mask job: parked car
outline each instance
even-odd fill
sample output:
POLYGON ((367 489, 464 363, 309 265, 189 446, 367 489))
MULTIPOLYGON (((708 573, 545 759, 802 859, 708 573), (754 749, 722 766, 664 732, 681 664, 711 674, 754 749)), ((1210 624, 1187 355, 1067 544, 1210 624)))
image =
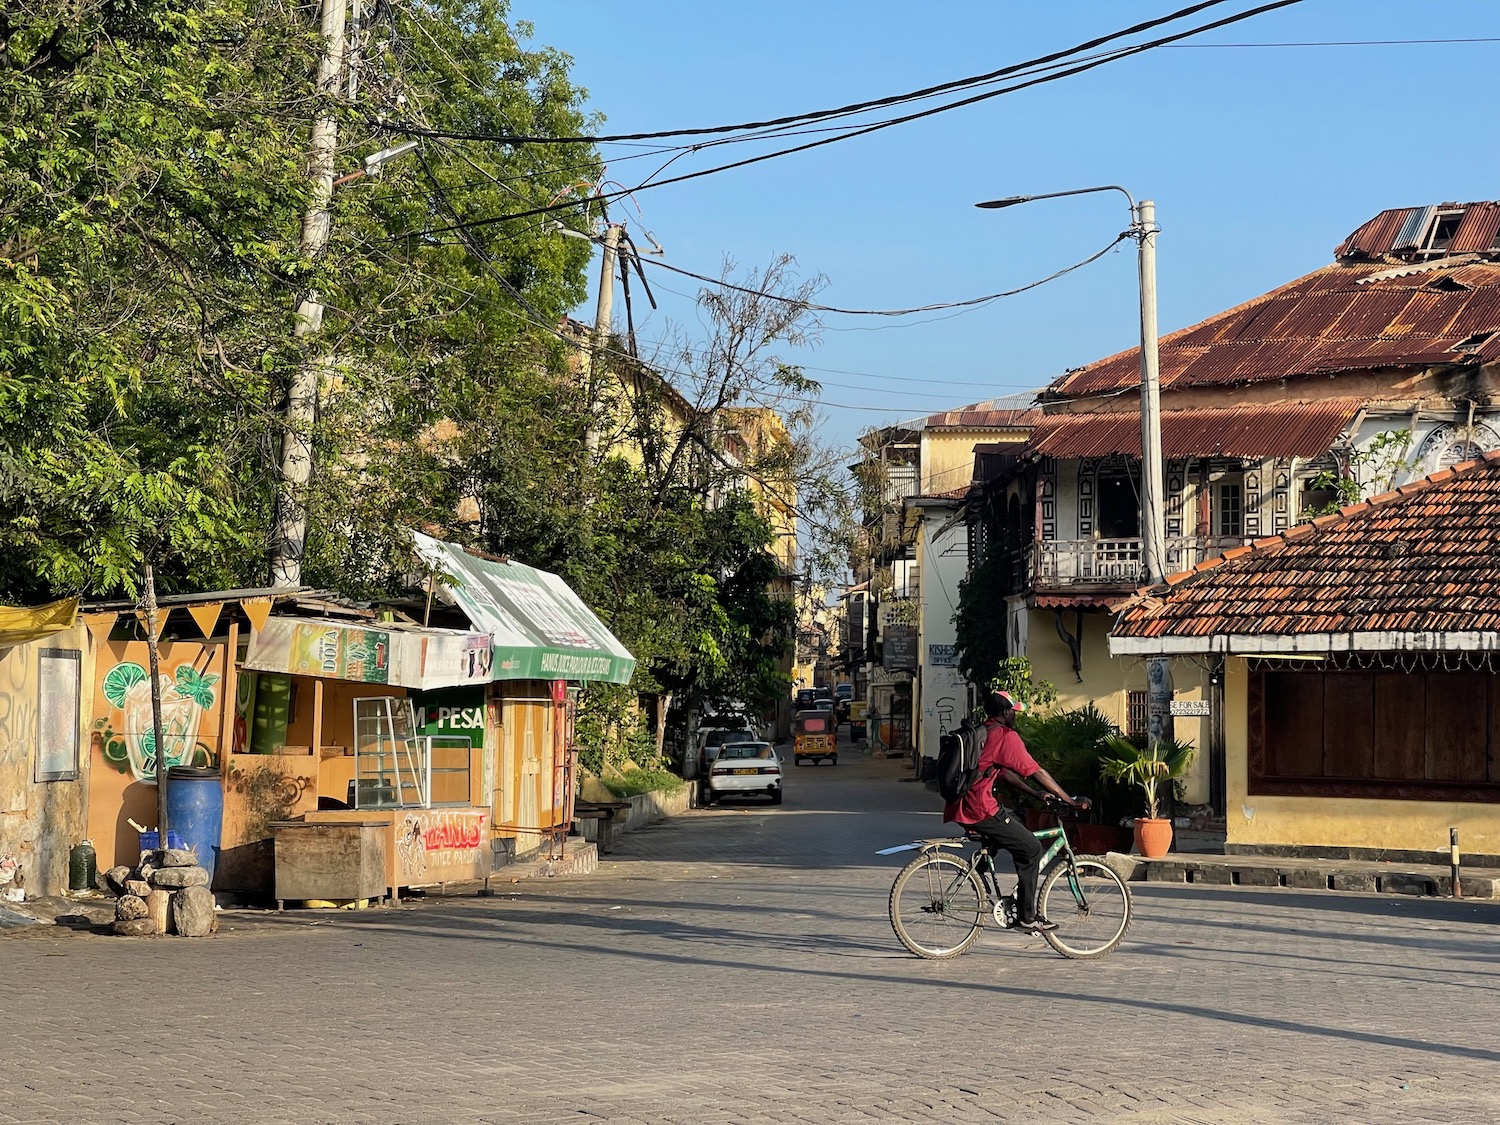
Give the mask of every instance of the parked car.
POLYGON ((849 701, 853 699, 853 684, 847 682, 836 685, 834 691, 836 700, 849 701))
POLYGON ((782 804, 782 778, 781 761, 769 742, 733 742, 721 745, 708 775, 704 803, 711 805, 721 797, 742 796, 767 796, 773 805, 782 804))
POLYGON ((706 781, 710 769, 722 746, 729 743, 760 742, 760 736, 747 724, 742 725, 703 727, 697 731, 697 748, 695 757, 697 765, 697 776, 706 781))

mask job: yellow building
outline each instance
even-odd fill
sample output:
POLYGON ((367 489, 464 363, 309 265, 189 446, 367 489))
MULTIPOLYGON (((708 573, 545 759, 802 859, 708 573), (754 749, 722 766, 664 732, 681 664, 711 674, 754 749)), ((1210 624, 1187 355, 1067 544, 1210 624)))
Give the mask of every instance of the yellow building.
POLYGON ((1500 864, 1500 569, 1500 453, 1492 453, 1200 564, 1166 585, 1143 591, 1124 608, 1110 638, 1111 651, 1125 660, 1169 656, 1176 667, 1223 662, 1223 683, 1209 703, 1224 734, 1229 852, 1442 862, 1453 826, 1471 863, 1500 864))

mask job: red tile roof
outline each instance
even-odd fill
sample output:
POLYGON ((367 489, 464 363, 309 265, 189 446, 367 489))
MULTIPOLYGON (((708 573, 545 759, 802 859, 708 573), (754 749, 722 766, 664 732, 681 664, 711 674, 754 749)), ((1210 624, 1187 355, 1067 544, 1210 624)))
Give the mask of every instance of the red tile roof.
POLYGON ((1236 550, 1167 579, 1167 589, 1142 590, 1126 604, 1112 635, 1123 638, 1277 637, 1368 632, 1435 633, 1500 631, 1500 452, 1495 452, 1236 550))
MULTIPOLYGON (((1290 403, 1162 411, 1161 421, 1163 455, 1169 459, 1218 456, 1252 458, 1291 457, 1310 458, 1325 455, 1359 412, 1362 399, 1330 399, 1309 403, 1290 403)), ((1138 412, 1050 414, 1037 423, 1024 448, 1029 453, 1065 458, 1097 457, 1121 453, 1139 458, 1141 450, 1140 416, 1138 412)))
MULTIPOLYGON (((1439 364, 1475 367, 1500 357, 1500 263, 1476 260, 1471 256, 1413 266, 1387 261, 1333 264, 1202 322, 1163 337, 1160 344, 1161 385, 1164 389, 1248 384, 1301 375, 1328 374, 1368 369, 1422 367, 1439 364)), ((1131 349, 1071 372, 1052 383, 1042 398, 1078 396, 1125 388, 1139 384, 1139 349, 1131 349)))

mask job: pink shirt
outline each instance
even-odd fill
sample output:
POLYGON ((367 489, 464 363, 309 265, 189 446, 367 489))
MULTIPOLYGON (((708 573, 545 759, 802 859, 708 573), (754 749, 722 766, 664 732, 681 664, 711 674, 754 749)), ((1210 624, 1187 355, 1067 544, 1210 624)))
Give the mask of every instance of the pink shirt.
POLYGON ((995 721, 986 721, 988 732, 979 760, 980 776, 971 789, 959 800, 946 803, 943 820, 972 826, 999 812, 1000 804, 992 789, 1000 769, 1008 769, 1024 778, 1030 778, 1040 768, 1026 750, 1024 743, 1016 732, 995 721))

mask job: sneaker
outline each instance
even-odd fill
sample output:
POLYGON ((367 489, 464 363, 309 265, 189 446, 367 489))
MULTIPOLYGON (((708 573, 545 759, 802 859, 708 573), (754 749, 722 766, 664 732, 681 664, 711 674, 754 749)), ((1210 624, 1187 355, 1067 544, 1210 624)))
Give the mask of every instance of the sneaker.
POLYGON ((1057 924, 1043 917, 1039 917, 1035 919, 1019 921, 1015 928, 1022 932, 1036 934, 1054 931, 1058 928, 1057 924))

